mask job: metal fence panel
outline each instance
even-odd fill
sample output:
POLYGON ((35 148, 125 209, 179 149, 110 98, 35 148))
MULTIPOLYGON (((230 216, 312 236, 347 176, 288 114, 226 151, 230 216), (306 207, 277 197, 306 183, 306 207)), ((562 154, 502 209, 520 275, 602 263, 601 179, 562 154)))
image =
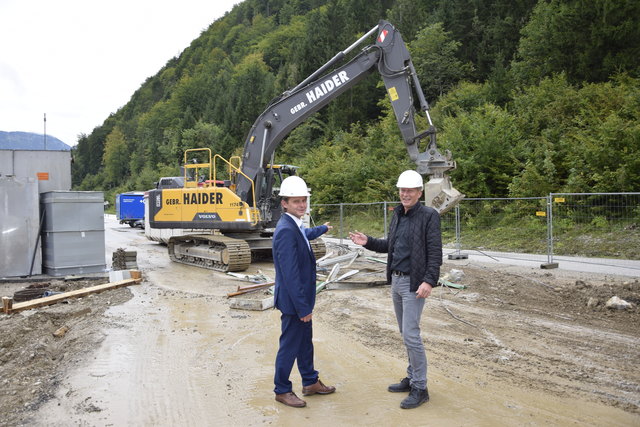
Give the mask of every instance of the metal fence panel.
MULTIPOLYGON (((591 262, 609 265, 624 265, 621 260, 640 260, 640 193, 552 193, 547 197, 517 198, 467 198, 462 200, 456 208, 441 216, 441 226, 444 248, 451 254, 454 250, 459 255, 464 251, 491 256, 497 252, 504 257, 514 257, 518 259, 543 262, 546 256, 546 267, 556 262, 572 262, 581 256, 586 259, 579 262, 591 262)), ((332 236, 348 240, 348 232, 356 230, 375 237, 386 237, 393 210, 398 201, 372 203, 312 204, 312 219, 316 225, 329 221, 333 225, 332 236)))
POLYGON ((389 206, 388 202, 378 202, 376 203, 355 203, 333 204, 320 204, 312 205, 312 218, 315 225, 322 224, 329 221, 333 227, 331 234, 334 237, 342 239, 348 239, 348 232, 357 230, 366 234, 378 237, 386 235, 386 231, 388 226, 387 219, 391 216, 385 214, 385 209, 389 206))
MULTIPOLYGON (((539 255, 547 253, 547 223, 546 198, 469 198, 463 199, 459 206, 459 219, 457 223, 459 227, 459 248, 466 251, 487 252, 505 252, 526 259, 540 259, 539 255)), ((449 233, 443 226, 443 241, 447 243, 449 233)), ((455 215, 452 222, 456 225, 455 215)), ((452 247, 449 241, 448 246, 452 247)))
POLYGON ((561 262, 558 257, 565 256, 597 258, 603 258, 597 261, 612 265, 617 265, 619 260, 640 260, 640 193, 552 193, 550 196, 552 205, 553 217, 552 225, 553 253, 556 260, 561 262))

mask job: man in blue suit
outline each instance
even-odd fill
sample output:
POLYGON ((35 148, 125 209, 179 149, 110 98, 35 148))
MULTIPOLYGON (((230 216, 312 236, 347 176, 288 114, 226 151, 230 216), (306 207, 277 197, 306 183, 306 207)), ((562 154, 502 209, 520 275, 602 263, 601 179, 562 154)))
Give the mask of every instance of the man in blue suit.
POLYGON ((282 181, 279 195, 282 197, 281 203, 284 213, 277 224, 273 239, 273 256, 276 274, 274 297, 274 304, 281 312, 281 333, 278 352, 276 358, 274 384, 275 400, 291 407, 303 407, 307 404, 292 391, 292 384, 289 377, 296 360, 303 384, 302 392, 304 396, 316 394, 329 394, 335 392, 335 387, 326 386, 319 380, 318 373, 314 368, 312 334, 312 315, 316 294, 316 261, 309 242, 330 230, 329 223, 313 228, 305 228, 301 218, 306 213, 309 193, 305 181, 296 176, 291 176, 282 181))

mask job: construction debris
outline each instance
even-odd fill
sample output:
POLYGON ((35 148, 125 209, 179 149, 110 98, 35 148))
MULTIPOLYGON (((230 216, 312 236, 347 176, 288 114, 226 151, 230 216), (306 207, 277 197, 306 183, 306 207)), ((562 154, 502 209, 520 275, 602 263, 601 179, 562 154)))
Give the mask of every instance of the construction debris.
POLYGON ((270 282, 274 281, 258 269, 258 274, 251 275, 247 274, 238 273, 232 272, 227 272, 226 274, 236 278, 240 280, 258 284, 259 283, 270 282))
POLYGON ((271 296, 266 298, 261 299, 235 298, 231 300, 230 305, 231 308, 238 309, 250 310, 261 311, 274 307, 274 298, 275 297, 271 296))
POLYGON ((138 269, 137 262, 137 251, 127 251, 122 248, 118 248, 112 255, 112 271, 138 269))
POLYGON ((326 267, 340 263, 345 263, 345 267, 351 265, 356 258, 360 255, 360 251, 357 251, 343 255, 338 256, 331 258, 323 259, 317 262, 318 267, 326 267))
POLYGON ((330 281, 324 282, 324 287, 327 289, 342 289, 353 288, 353 284, 348 284, 342 283, 342 281, 359 273, 361 270, 351 270, 341 275, 335 279, 330 281))
POLYGON ((13 299, 16 302, 21 302, 43 297, 48 290, 49 292, 50 283, 35 283, 28 286, 24 289, 14 292, 13 299))
POLYGON ((624 310, 632 308, 633 306, 632 304, 622 299, 617 296, 613 296, 606 302, 605 306, 610 309, 613 309, 624 310))
POLYGON ((62 293, 15 304, 13 302, 13 298, 9 297, 2 297, 4 314, 10 314, 21 311, 44 306, 51 305, 69 298, 75 298, 106 290, 113 289, 139 283, 142 279, 129 279, 111 283, 103 284, 77 290, 62 293))
POLYGON ((68 326, 64 326, 57 329, 57 330, 53 332, 53 336, 57 338, 59 338, 63 336, 68 332, 69 328, 68 326))
POLYGON ((243 287, 239 286, 236 292, 232 292, 227 294, 228 298, 237 296, 271 287, 275 285, 275 282, 265 282, 267 283, 262 283, 243 287))
POLYGON ((317 260, 316 259, 316 264, 317 264, 325 260, 325 259, 332 258, 330 257, 334 256, 334 252, 328 252, 322 257, 317 260))
POLYGON ((456 269, 451 269, 450 271, 446 273, 442 276, 441 280, 453 282, 459 282, 464 277, 464 273, 462 270, 456 269))
MULTIPOLYGON (((346 254, 353 252, 354 248, 353 246, 346 244, 339 243, 335 242, 326 242, 325 244, 327 248, 327 250, 332 252, 337 256, 343 255, 346 254)), ((358 250, 360 250, 359 247, 358 250)))
POLYGON ((438 280, 438 284, 445 287, 460 289, 466 289, 466 286, 464 285, 454 283, 450 282, 443 278, 441 278, 438 280))
POLYGON ((141 279, 141 272, 137 270, 119 270, 115 271, 109 271, 109 282, 116 282, 129 279, 141 279))
MULTIPOLYGON (((372 268, 369 262, 358 262, 356 267, 340 275, 340 270, 351 266, 364 252, 360 249, 353 249, 343 245, 335 245, 327 254, 317 260, 318 276, 322 277, 325 272, 324 280, 316 284, 316 294, 326 289, 353 289, 384 285, 387 284, 385 267, 372 268), (327 268, 331 266, 331 270, 327 273, 327 268)), ((269 297, 261 299, 257 298, 241 299, 236 297, 261 290, 267 290, 273 294, 274 282, 262 273, 253 275, 229 272, 227 274, 242 280, 255 283, 254 285, 244 286, 238 286, 237 290, 227 294, 227 298, 235 298, 231 303, 232 308, 256 310, 263 310, 273 306, 273 298, 269 297)), ((439 281, 440 285, 451 288, 464 289, 467 287, 453 282, 464 278, 464 271, 453 269, 449 272, 445 273, 439 281)), ((386 260, 370 257, 363 257, 367 260, 386 265, 386 260)))

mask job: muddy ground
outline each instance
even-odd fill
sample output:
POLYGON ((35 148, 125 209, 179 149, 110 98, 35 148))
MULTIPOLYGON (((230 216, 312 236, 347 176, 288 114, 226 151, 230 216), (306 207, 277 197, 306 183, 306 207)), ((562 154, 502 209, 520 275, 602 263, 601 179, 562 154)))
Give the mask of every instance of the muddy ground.
MULTIPOLYGON (((223 274, 168 262, 162 246, 146 241, 140 233, 108 224, 108 231, 118 234, 117 247, 126 239, 129 249, 138 250, 138 262, 144 277, 143 283, 11 315, 0 315, 1 425, 290 425, 328 421, 335 425, 363 425, 375 422, 396 425, 640 425, 640 281, 636 278, 452 261, 444 262, 442 273, 462 269, 464 290, 437 288, 427 302, 421 328, 429 360, 430 403, 412 411, 398 408, 400 396, 386 392, 386 385, 403 377, 406 357, 391 306, 388 285, 323 291, 318 296, 314 319, 317 367, 324 382, 338 386, 335 395, 307 397, 307 409, 286 408, 273 401, 272 379, 279 324, 278 311, 247 311, 231 309, 226 294, 243 284, 223 274), (634 304, 629 310, 608 309, 603 304, 614 295, 634 304), (61 326, 69 329, 62 337, 52 336, 61 326)), ((70 290, 100 283, 94 279, 85 281, 48 280, 52 289, 70 290)), ((27 283, 0 283, 0 293, 7 297, 27 283)), ((274 274, 271 263, 253 264, 248 273, 274 274)), ((380 269, 380 265, 360 259, 352 268, 380 269)), ((294 391, 300 391, 299 377, 293 372, 294 391)))

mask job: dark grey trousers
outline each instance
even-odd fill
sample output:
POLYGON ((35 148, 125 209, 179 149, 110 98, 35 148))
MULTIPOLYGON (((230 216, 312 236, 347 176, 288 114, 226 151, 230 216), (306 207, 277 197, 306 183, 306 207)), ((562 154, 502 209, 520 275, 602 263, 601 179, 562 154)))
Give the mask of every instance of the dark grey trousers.
POLYGON ((410 292, 410 281, 409 276, 392 276, 392 286, 391 290, 393 303, 398 324, 408 354, 409 364, 407 368, 407 376, 410 380, 411 386, 422 390, 426 389, 427 383, 427 368, 428 364, 423 344, 420 333, 420 321, 425 302, 425 298, 416 298, 415 292, 410 292))

